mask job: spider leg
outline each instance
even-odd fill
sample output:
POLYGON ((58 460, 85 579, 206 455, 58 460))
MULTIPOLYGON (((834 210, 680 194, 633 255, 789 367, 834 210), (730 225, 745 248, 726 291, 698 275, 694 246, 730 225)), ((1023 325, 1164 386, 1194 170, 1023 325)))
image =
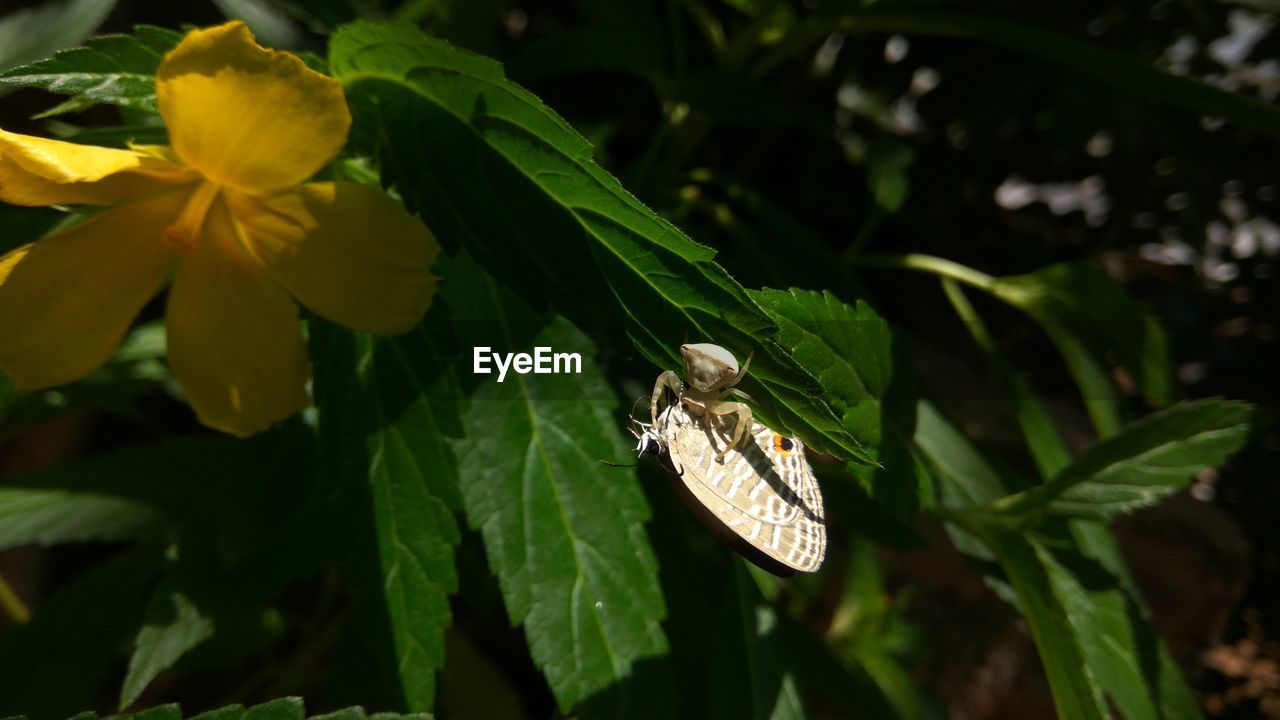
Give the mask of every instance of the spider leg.
POLYGON ((678 398, 682 396, 684 388, 683 383, 675 372, 668 370, 660 374, 657 379, 650 399, 651 421, 656 423, 659 412, 659 401, 664 397, 667 390, 674 392, 678 398))
POLYGON ((728 451, 738 446, 748 436, 753 423, 752 414, 748 405, 736 402, 722 402, 707 407, 707 413, 714 415, 728 415, 733 414, 737 416, 731 439, 717 455, 717 460, 722 463, 728 451))

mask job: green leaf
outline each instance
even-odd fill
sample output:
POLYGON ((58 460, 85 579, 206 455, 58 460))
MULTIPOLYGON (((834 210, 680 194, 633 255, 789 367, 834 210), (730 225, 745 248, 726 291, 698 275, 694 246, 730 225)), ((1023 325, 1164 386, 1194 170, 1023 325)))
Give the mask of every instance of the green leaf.
POLYGON ((1037 552, 1046 569, 1054 593, 1074 628, 1092 675, 1124 717, 1130 720, 1181 720, 1201 717, 1197 699, 1149 623, 1136 588, 1127 578, 1114 543, 1105 525, 1079 521, 1070 523, 1073 536, 1058 532, 1052 539, 1036 542, 1037 552))
POLYGON ((949 509, 981 506, 997 501, 1008 493, 1007 481, 961 432, 944 417, 937 407, 927 400, 921 400, 919 404, 915 442, 920 453, 931 466, 940 480, 938 486, 941 504, 949 509))
POLYGON ((25 87, 37 87, 53 93, 68 95, 88 101, 144 110, 156 110, 154 74, 165 52, 174 47, 181 38, 181 34, 157 27, 141 25, 136 27, 134 35, 104 35, 89 40, 86 46, 58 52, 55 57, 14 68, 0 75, 0 84, 25 87))
POLYGON ((302 699, 295 697, 286 697, 273 700, 248 708, 244 713, 241 720, 302 720, 305 716, 302 699))
POLYGON ((212 621, 201 613, 189 599, 179 593, 166 593, 165 598, 172 602, 171 615, 159 623, 149 623, 143 626, 136 637, 126 676, 120 692, 119 706, 122 710, 132 704, 158 674, 171 666, 183 655, 210 637, 214 630, 212 621))
POLYGON ((1009 362, 993 341, 980 317, 969 303, 958 282, 951 278, 943 278, 942 282, 945 293, 975 339, 985 352, 1013 403, 1015 416, 1027 442, 1028 448, 1043 478, 1048 479, 1068 465, 1071 458, 1054 425, 1026 378, 1009 362))
MULTIPOLYGON (((917 719, 925 717, 923 694, 911 679, 908 669, 909 660, 898 656, 905 654, 902 639, 904 635, 909 643, 914 635, 904 611, 910 593, 902 592, 890 600, 890 590, 886 585, 876 546, 869 543, 850 543, 849 558, 843 592, 827 633, 827 641, 848 665, 859 668, 871 677, 899 717, 917 719)), ((877 712, 876 717, 887 716, 886 712, 877 712)))
POLYGON ((1058 347, 1085 395, 1085 401, 1102 435, 1109 435, 1119 428, 1119 418, 1115 393, 1102 363, 1112 361, 1124 367, 1131 375, 1137 388, 1153 403, 1165 406, 1172 398, 1172 374, 1165 334, 1157 321, 1118 284, 1101 270, 1080 263, 1061 263, 1024 275, 997 278, 990 289, 996 296, 1026 312, 1038 321, 1058 347))
POLYGON ((795 49, 835 31, 850 33, 891 33, 935 35, 973 40, 1037 58, 1150 100, 1165 102, 1202 116, 1219 117, 1273 138, 1280 138, 1280 109, 1249 96, 1227 91, 1195 78, 1171 75, 1155 68, 1147 61, 1110 50, 1096 43, 1027 24, 969 13, 928 8, 903 10, 898 7, 868 7, 850 0, 829 4, 811 17, 808 32, 795 34, 791 42, 795 49))
POLYGON ((647 209, 593 162, 590 144, 532 95, 504 78, 500 64, 425 37, 412 28, 360 22, 343 28, 332 39, 330 59, 335 76, 345 83, 356 120, 353 133, 356 143, 380 155, 384 184, 394 184, 408 204, 418 211, 451 253, 465 246, 481 265, 535 308, 550 304, 579 327, 606 337, 614 348, 634 347, 659 368, 681 368, 677 347, 687 340, 710 340, 742 357, 755 350, 751 370, 741 387, 753 396, 760 416, 778 431, 798 435, 818 451, 866 462, 868 453, 843 428, 823 398, 824 389, 773 337, 773 322, 713 259, 714 254, 647 209))
POLYGON ((1073 463, 1048 482, 998 502, 995 506, 1002 514, 1020 517, 1045 509, 1054 514, 1102 520, 1154 503, 1186 486, 1195 473, 1220 464, 1244 444, 1251 426, 1253 407, 1245 403, 1211 398, 1177 405, 1126 426, 1120 433, 1097 443, 1080 454, 1073 463))
POLYGON ((916 159, 912 146, 900 141, 877 136, 870 146, 867 161, 868 183, 877 204, 886 210, 895 213, 900 210, 908 196, 910 186, 907 172, 916 159))
POLYGON ((0 239, 0 254, 6 253, 22 245, 36 240, 66 218, 66 213, 50 208, 38 208, 17 206, 0 203, 0 227, 4 227, 5 231, 0 239))
POLYGON ((26 713, 37 720, 69 717, 100 696, 103 683, 115 672, 119 652, 136 630, 144 605, 146 591, 157 569, 158 548, 145 547, 119 555, 86 570, 37 607, 29 624, 7 630, 0 638, 0 691, 0 715, 26 713))
MULTIPOLYGON (((272 700, 246 708, 240 704, 229 705, 190 716, 188 720, 301 720, 305 715, 302 698, 286 697, 272 700)), ((331 712, 311 716, 308 720, 431 720, 432 716, 428 714, 400 714, 384 712, 368 714, 362 707, 354 706, 331 712)), ((184 717, 178 704, 167 704, 150 708, 136 713, 104 716, 101 720, 180 720, 184 717)), ((77 714, 70 720, 97 720, 97 714, 91 711, 77 714)), ((25 720, 25 716, 15 716, 4 720, 25 720)))
MULTIPOLYGON (((181 711, 177 704, 165 704, 146 709, 132 716, 137 720, 181 720, 181 711)), ((124 716, 114 715, 110 715, 102 720, 118 720, 124 716)))
POLYGON ((92 34, 111 12, 115 4, 114 0, 68 0, 61 2, 45 2, 38 7, 18 9, 0 18, 0 71, 44 58, 59 50, 79 44, 92 34))
POLYGON ((435 698, 435 672, 444 662, 444 632, 453 622, 447 597, 458 589, 453 550, 461 537, 452 510, 459 507, 458 470, 445 436, 458 434, 456 382, 445 361, 449 357, 448 320, 437 306, 421 326, 396 338, 372 337, 313 322, 312 342, 323 445, 337 450, 337 468, 358 512, 368 513, 356 531, 369 535, 368 556, 354 559, 378 569, 377 579, 369 577, 371 568, 358 574, 367 593, 381 600, 394 654, 394 668, 405 704, 414 711, 431 709, 435 698))
POLYGON ((494 376, 478 375, 464 419, 465 437, 457 443, 468 523, 482 533, 491 567, 498 578, 511 623, 523 625, 533 660, 545 675, 563 712, 611 687, 622 695, 611 710, 599 709, 601 716, 647 716, 660 702, 637 691, 631 682, 638 661, 667 653, 667 643, 659 622, 665 613, 654 556, 642 527, 650 512, 632 471, 605 467, 599 460, 625 458, 633 452, 619 431, 623 418, 615 397, 592 364, 594 350, 586 337, 561 317, 535 314, 469 263, 455 262, 449 268, 448 300, 467 336, 459 339, 464 347, 489 346, 502 353, 542 346, 583 357, 580 375, 511 375, 499 384, 494 376))
POLYGON ((0 550, 27 544, 49 545, 93 540, 114 541, 147 537, 153 535, 161 519, 152 509, 138 502, 90 493, 70 493, 65 491, 0 488, 0 550))
POLYGON ((910 449, 916 423, 914 386, 900 340, 895 338, 888 324, 864 301, 851 307, 829 292, 821 293, 794 289, 786 291, 768 289, 750 294, 779 325, 778 342, 791 349, 795 359, 815 374, 823 387, 829 389, 828 401, 842 418, 844 428, 864 446, 873 449, 881 467, 871 471, 869 492, 889 511, 902 516, 913 514, 918 509, 922 490, 910 449))
POLYGON ((984 541, 995 553, 1017 595, 1019 606, 1029 625, 1050 685, 1060 720, 1103 720, 1109 717, 1101 691, 1096 685, 1094 670, 1087 663, 1069 616, 1055 592, 1051 577, 1043 562, 1043 550, 1029 544, 1019 535, 1001 529, 984 533, 984 541))

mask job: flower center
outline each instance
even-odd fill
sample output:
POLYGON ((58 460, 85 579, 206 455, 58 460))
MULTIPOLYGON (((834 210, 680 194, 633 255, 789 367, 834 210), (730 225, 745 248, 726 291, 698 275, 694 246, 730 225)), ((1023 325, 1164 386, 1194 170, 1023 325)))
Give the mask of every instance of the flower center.
POLYGON ((193 253, 199 246, 199 238, 205 218, 213 202, 221 189, 217 184, 207 181, 202 181, 191 195, 176 222, 166 228, 162 237, 163 244, 170 250, 178 254, 185 255, 193 253))

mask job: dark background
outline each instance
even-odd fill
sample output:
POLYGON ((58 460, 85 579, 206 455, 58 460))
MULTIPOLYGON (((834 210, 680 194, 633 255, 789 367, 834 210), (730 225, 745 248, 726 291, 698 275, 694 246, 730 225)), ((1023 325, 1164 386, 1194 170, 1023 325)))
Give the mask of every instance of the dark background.
MULTIPOLYGON (((1148 100, 1136 88, 1112 86, 1006 50, 960 39, 871 33, 821 38, 749 80, 714 61, 703 31, 716 24, 732 39, 748 20, 725 1, 655 3, 658 24, 631 24, 601 3, 458 1, 421 16, 428 29, 507 63, 507 70, 596 143, 598 160, 647 203, 720 252, 719 259, 745 286, 826 287, 855 282, 839 258, 851 253, 929 252, 998 275, 1024 273, 1058 261, 1092 258, 1159 317, 1169 335, 1181 399, 1220 395, 1280 407, 1280 303, 1274 278, 1280 258, 1280 186, 1275 139, 1148 100), (664 121, 683 102, 693 120, 673 126, 664 121), (681 6, 695 6, 714 21, 701 26, 681 6)), ((1210 717, 1280 717, 1280 535, 1276 528, 1280 438, 1272 428, 1220 470, 1199 476, 1192 491, 1119 522, 1116 533, 1174 657, 1185 667, 1210 717)), ((892 598, 911 597, 906 614, 921 636, 913 676, 954 718, 1045 717, 1053 710, 1028 633, 1015 612, 989 592, 937 529, 922 520, 918 528, 933 544, 925 551, 882 550, 892 598)), ((1280 46, 1266 11, 1220 2, 1085 2, 1068 3, 952 3, 1066 33, 1175 71, 1216 78, 1269 103, 1280 93, 1280 46), (1231 58, 1251 26, 1261 29, 1255 45, 1231 58)), ((857 274, 879 311, 907 333, 922 387, 972 435, 1019 469, 1032 467, 998 381, 930 276, 877 269, 857 274)), ((198 708, 310 692, 333 647, 298 632, 263 650, 276 676, 250 668, 167 673, 150 693, 198 708)), ((17 472, 191 422, 183 410, 155 397, 145 423, 83 412, 38 426, 0 447, 0 472, 17 472)), ((1027 318, 992 300, 974 297, 1000 346, 1029 375, 1073 448, 1089 443, 1092 431, 1076 390, 1053 347, 1027 318)), ((0 552, 0 570, 32 606, 106 551, 94 547, 0 552)), ((208 25, 226 17, 213 3, 122 0, 100 30, 127 33, 134 24, 208 25)), ((485 641, 521 690, 531 716, 545 716, 553 706, 523 651, 518 632, 496 633, 485 641)), ((44 125, 29 117, 53 104, 53 97, 25 89, 0 98, 0 128, 41 135, 44 125)), ((283 605, 324 625, 326 589, 311 584, 291 589, 283 605)), ((323 52, 323 23, 294 22, 291 48, 323 52)), ((117 122, 115 111, 98 107, 73 119, 88 126, 117 122)), ((461 567, 480 546, 470 535, 459 550, 461 567)), ((338 22, 350 9, 334 1, 320 4, 338 22)), ((369 12, 393 17, 397 8, 367 3, 369 12)), ((0 14, 28 4, 4 2, 0 14)))

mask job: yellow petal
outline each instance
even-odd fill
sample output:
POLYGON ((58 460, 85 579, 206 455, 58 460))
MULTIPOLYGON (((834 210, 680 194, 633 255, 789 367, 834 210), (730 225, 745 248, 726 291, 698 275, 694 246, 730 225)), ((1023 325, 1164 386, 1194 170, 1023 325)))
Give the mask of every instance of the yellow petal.
POLYGON ((198 249, 181 260, 170 291, 167 312, 168 353, 172 369, 200 420, 208 426, 242 437, 258 432, 300 410, 308 403, 305 388, 309 372, 296 306, 285 290, 273 282, 265 268, 243 248, 224 202, 219 199, 209 210, 198 249))
POLYGON ((0 259, 0 367, 22 388, 41 388, 67 383, 84 377, 108 361, 141 308, 160 290, 176 257, 163 249, 160 239, 165 227, 182 208, 187 192, 173 191, 133 204, 112 208, 64 231, 18 249, 0 259))
POLYGON ((243 22, 236 21, 190 33, 163 59, 156 76, 158 103, 176 153, 184 162, 218 183, 256 195, 302 184, 337 154, 345 142, 351 120, 340 83, 310 69, 294 55, 260 48, 243 22))
POLYGON ((96 147, 0 131, 0 201, 27 206, 88 204, 100 205, 115 204, 163 189, 165 185, 187 179, 182 168, 153 155, 135 151, 96 147))
POLYGON ((433 297, 437 280, 429 271, 441 247, 427 228, 398 202, 376 188, 353 183, 315 183, 265 199, 232 194, 230 200, 232 211, 247 237, 250 247, 281 283, 314 312, 336 322, 361 331, 392 334, 408 331, 421 320, 433 297))

